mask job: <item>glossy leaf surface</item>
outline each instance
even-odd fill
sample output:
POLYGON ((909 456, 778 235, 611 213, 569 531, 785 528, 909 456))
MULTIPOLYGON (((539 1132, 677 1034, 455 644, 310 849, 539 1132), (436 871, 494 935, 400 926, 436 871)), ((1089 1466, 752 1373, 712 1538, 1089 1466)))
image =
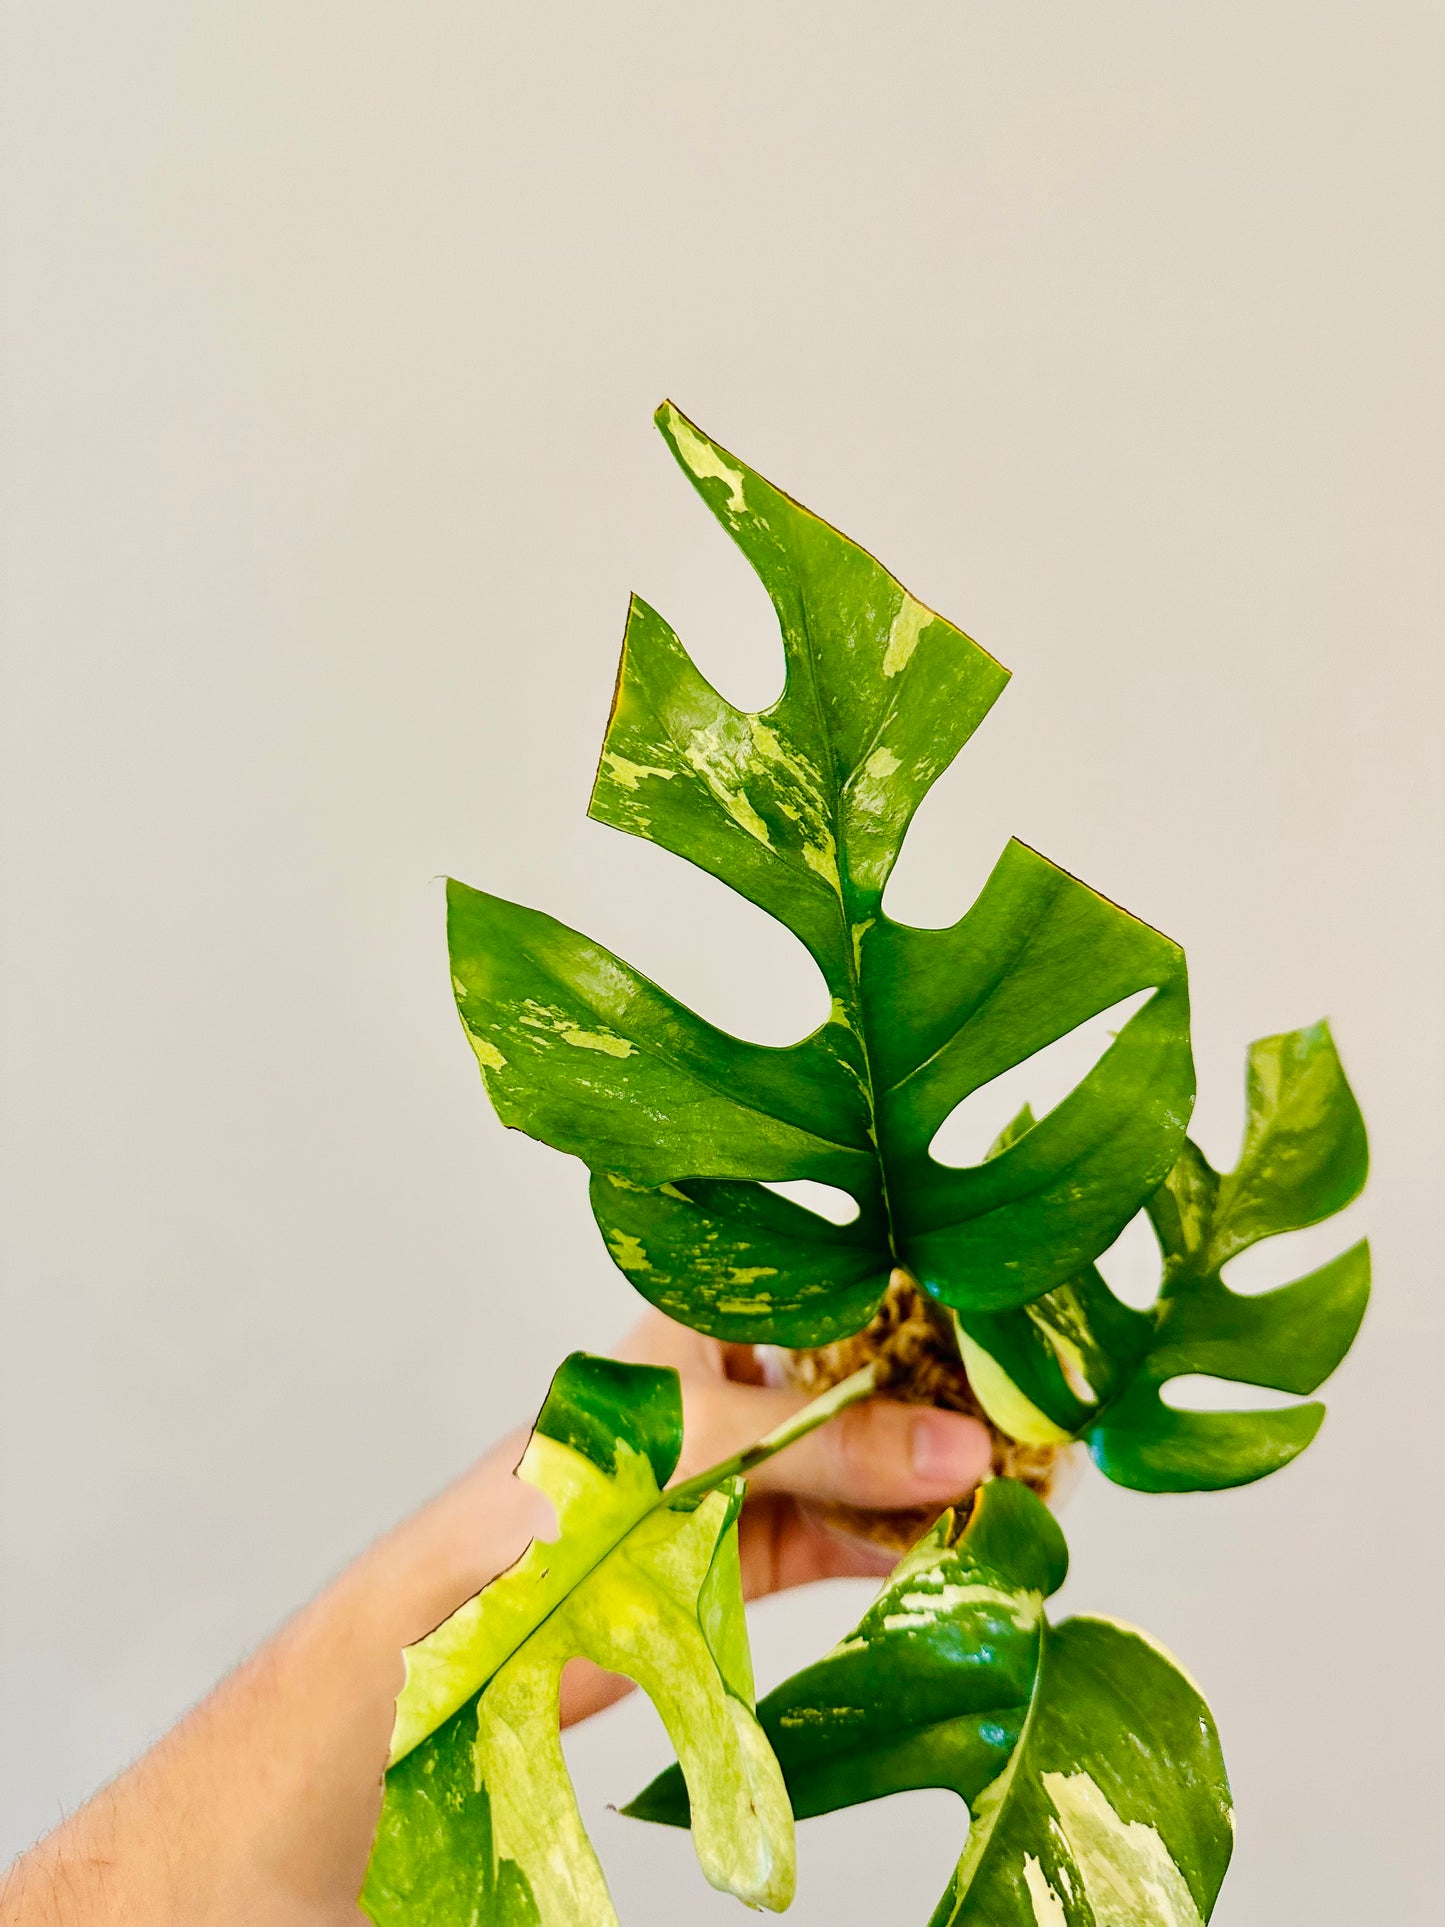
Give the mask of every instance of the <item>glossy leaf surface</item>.
POLYGON ((753 1687, 741 1595, 736 1524, 743 1488, 738 1480, 689 1503, 668 1501, 660 1489, 675 1467, 682 1439, 677 1374, 575 1354, 560 1367, 518 1472, 552 1501, 560 1527, 408 1653, 382 1812, 361 1905, 378 1927, 568 1927, 616 1922, 606 1883, 581 1821, 558 1739, 558 1687, 563 1666, 578 1653, 636 1681, 653 1700, 682 1759, 700 1820, 694 1837, 707 1879, 755 1905, 782 1909, 791 1899, 794 1875, 792 1820, 779 1770, 752 1712, 753 1687))
MULTIPOLYGON (((1196 1927, 1210 1915, 1233 1846, 1229 1792, 1213 1722, 1195 1686, 1146 1636, 1106 1620, 1078 1618, 1050 1627, 1042 1602, 1063 1580, 1066 1558, 1061 1534, 1046 1507, 1021 1485, 999 1479, 982 1489, 967 1528, 955 1544, 947 1516, 901 1564, 856 1629, 832 1653, 767 1696, 757 1712, 782 1764, 799 1819, 922 1786, 952 1789, 968 1805, 972 1819, 962 1856, 932 1927, 1196 1927)), ((625 1810, 639 1817, 685 1826, 689 1813, 684 1781, 672 1767, 625 1810)))
POLYGON ((1082 1437, 1104 1473, 1120 1484, 1151 1491, 1214 1489, 1255 1481, 1289 1462, 1313 1440, 1325 1413, 1319 1402, 1274 1410, 1203 1412, 1176 1409, 1161 1396, 1171 1380, 1200 1374, 1301 1395, 1316 1391, 1348 1351, 1363 1316, 1369 1292, 1369 1251, 1363 1242, 1296 1282, 1259 1294, 1236 1293, 1222 1282, 1222 1267, 1260 1240, 1322 1221, 1352 1201, 1366 1181, 1368 1158, 1364 1127, 1326 1024, 1255 1042, 1249 1053, 1245 1138, 1236 1168, 1221 1177, 1191 1141, 1148 1208, 1164 1256, 1160 1296, 1149 1313, 1122 1305, 1093 1266, 1024 1310, 995 1317, 960 1314, 961 1345, 974 1388, 1000 1428, 1035 1443, 1082 1437))
POLYGON ((798 936, 815 958, 832 1000, 829 1021, 796 1045, 778 1050, 738 1040, 693 1014, 616 956, 548 916, 452 883, 448 899, 452 967, 461 1017, 502 1120, 588 1162, 594 1209, 614 1260, 646 1297, 683 1323, 730 1340, 819 1345, 865 1324, 899 1262, 944 1304, 988 1311, 1017 1306, 1066 1281, 1110 1242, 1175 1162, 1193 1094, 1183 958, 1176 946, 1018 842, 1008 845, 974 906, 950 929, 912 929, 883 914, 883 890, 916 807, 1000 694, 1007 674, 962 632, 917 601, 869 555, 664 407, 658 423, 698 492, 755 569, 776 609, 787 663, 783 695, 764 713, 741 712, 709 686, 661 615, 634 600, 591 809, 592 816, 685 857, 768 911, 798 936), (1154 991, 1076 1088, 1000 1158, 954 1169, 930 1155, 939 1126, 968 1095, 1113 1004, 1154 991), (759 1187, 789 1180, 815 1180, 850 1192, 860 1215, 842 1228, 759 1187))

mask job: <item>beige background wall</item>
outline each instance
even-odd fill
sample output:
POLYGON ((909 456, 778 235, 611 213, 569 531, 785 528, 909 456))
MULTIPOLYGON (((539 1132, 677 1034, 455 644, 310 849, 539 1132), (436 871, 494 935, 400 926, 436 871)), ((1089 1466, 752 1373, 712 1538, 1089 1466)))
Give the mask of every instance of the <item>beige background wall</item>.
MULTIPOLYGON (((1371 1230, 1379 1298, 1316 1448, 1285 1477, 1237 1495, 1153 1502, 1089 1480, 1070 1504, 1071 1602, 1146 1624, 1189 1662, 1218 1708, 1243 1818, 1223 1927, 1425 1927, 1437 1917, 1440 1534, 1441 768, 1436 628, 1439 10, 1410 0, 1065 0, 592 4, 10 4, 5 6, 5 1336, 0 1850, 15 1850, 123 1762, 348 1555, 532 1406, 563 1349, 608 1343, 635 1309, 590 1227, 580 1170, 494 1124, 448 1003, 438 878, 445 872, 541 903, 614 944, 721 1022, 779 1041, 810 1022, 819 994, 793 942, 715 884, 582 816, 629 588, 650 596, 733 698, 766 699, 780 670, 764 601, 648 426, 662 393, 862 541, 1015 669, 1014 686, 920 820, 890 907, 921 920, 954 916, 1014 831, 1188 944, 1197 1000, 1203 1144, 1230 1158, 1246 1039, 1330 1013, 1373 1129, 1377 1176, 1348 1223, 1254 1263, 1259 1284, 1371 1230)), ((957 1806, 938 1794, 806 1828, 800 1922, 925 1920, 963 1833, 957 1806)), ((572 1757, 629 1922, 722 1921, 678 1840, 608 1816, 660 1752, 647 1709, 624 1708, 577 1736, 572 1757)), ((764 1679, 812 1657, 861 1605, 849 1586, 757 1614, 764 1679)))

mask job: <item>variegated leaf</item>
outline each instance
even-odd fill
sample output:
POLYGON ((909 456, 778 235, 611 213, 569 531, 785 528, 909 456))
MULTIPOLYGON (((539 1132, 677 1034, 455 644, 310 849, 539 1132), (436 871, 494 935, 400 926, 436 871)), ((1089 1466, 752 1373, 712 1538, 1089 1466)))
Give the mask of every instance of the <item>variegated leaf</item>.
POLYGON ((737 1552, 741 1482, 671 1501, 662 1493, 682 1444, 677 1373, 575 1354, 559 1369, 518 1472, 552 1501, 560 1528, 555 1541, 534 1543, 522 1558, 408 1653, 379 1828, 360 1904, 377 1927, 608 1927, 616 1918, 601 1869, 583 1827, 559 1743, 558 1694, 562 1668, 577 1653, 632 1679, 653 1699, 679 1751, 699 1818, 694 1840, 706 1878, 758 1907, 786 1908, 794 1882, 792 1818, 776 1762, 756 1721, 737 1552))
POLYGON ((1200 1374, 1301 1395, 1316 1391, 1348 1351, 1366 1308, 1370 1275, 1368 1246, 1361 1242, 1307 1276, 1263 1294, 1239 1294, 1222 1282, 1222 1267, 1260 1240, 1312 1224, 1344 1208, 1363 1188, 1368 1163, 1365 1130, 1326 1024, 1257 1041, 1249 1052, 1246 1135, 1234 1170, 1219 1176, 1191 1141, 1148 1208, 1164 1256, 1160 1297, 1149 1312, 1120 1303, 1094 1266, 1020 1312, 958 1315, 961 1347, 973 1386, 996 1424, 1013 1436, 1036 1444, 1084 1438, 1101 1469, 1118 1483, 1154 1492, 1229 1487, 1261 1478, 1292 1460, 1314 1438, 1325 1412, 1318 1402, 1272 1410, 1205 1412, 1177 1409, 1162 1396, 1173 1379, 1200 1374))
POLYGON ((697 1017, 616 956, 548 916, 452 883, 449 895, 451 962, 462 1020, 502 1120, 588 1162, 594 1209, 613 1258, 646 1297, 683 1323, 726 1339, 816 1346, 864 1325, 900 1262, 942 1303, 975 1310, 1015 1307, 1066 1281, 1111 1241, 1176 1160, 1193 1095, 1184 964, 1177 946, 1018 842, 1008 845, 975 905, 951 929, 912 929, 883 913, 882 894, 914 810, 1001 693, 1007 673, 969 637, 910 595, 874 558, 715 444, 668 404, 658 424, 700 495, 757 572, 778 614, 787 671, 782 696, 763 713, 739 711, 709 685, 661 615, 635 600, 590 813, 689 859, 781 920, 812 952, 832 1000, 825 1025, 788 1049, 747 1044, 697 1017), (930 1154, 939 1126, 970 1093, 1107 1008, 1148 989, 1152 994, 1078 1086, 1001 1157, 963 1169, 930 1154), (840 1228, 761 1185, 815 1180, 850 1192, 859 1216, 840 1228))

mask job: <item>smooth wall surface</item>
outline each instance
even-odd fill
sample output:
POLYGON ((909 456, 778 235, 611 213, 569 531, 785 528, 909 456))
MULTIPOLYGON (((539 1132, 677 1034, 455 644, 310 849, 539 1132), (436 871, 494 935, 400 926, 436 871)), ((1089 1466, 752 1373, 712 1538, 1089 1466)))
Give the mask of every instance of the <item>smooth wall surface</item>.
MULTIPOLYGON (((701 874, 583 818, 629 589, 649 596, 735 701, 770 699, 781 664, 764 599, 649 427, 662 394, 862 542, 1015 670, 1014 684, 920 817, 889 903, 896 915, 951 920, 1014 832, 1186 943, 1193 967, 1204 1147, 1232 1158, 1246 1040, 1329 1013, 1373 1131, 1375 1179, 1348 1221, 1251 1260, 1263 1285, 1371 1231, 1378 1298, 1317 1446, 1283 1477, 1232 1495, 1152 1502, 1088 1478, 1065 1514, 1076 1563, 1064 1602, 1144 1624, 1185 1659, 1216 1705, 1239 1800, 1241 1843, 1217 1918, 1226 1927, 1426 1927, 1438 1917, 1442 1083, 1438 596, 1439 10, 1412 0, 1059 0, 678 4, 11 4, 4 8, 4 1401, 0 1851, 16 1851, 126 1760, 356 1549, 532 1408, 564 1349, 608 1344, 635 1311, 590 1224, 581 1169, 494 1123, 449 1004, 439 877, 449 873, 544 906, 620 949, 719 1022, 779 1042, 812 1024, 821 993, 793 940, 701 874)), ((924 1921, 963 1838, 957 1804, 933 1794, 805 1828, 799 1922, 924 1921)), ((609 1815, 661 1756, 651 1712, 629 1705, 575 1736, 571 1756, 628 1922, 730 1918, 692 1870, 686 1843, 609 1815)), ((763 1680, 812 1658, 863 1604, 840 1585, 756 1614, 763 1680)))

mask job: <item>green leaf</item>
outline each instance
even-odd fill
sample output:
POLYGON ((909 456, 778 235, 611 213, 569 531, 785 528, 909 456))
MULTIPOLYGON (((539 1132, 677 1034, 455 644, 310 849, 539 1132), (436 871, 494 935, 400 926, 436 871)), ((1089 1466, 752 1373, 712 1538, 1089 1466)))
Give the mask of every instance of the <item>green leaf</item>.
POLYGON ((376 1927, 568 1927, 616 1922, 606 1883, 582 1825, 560 1746, 557 1691, 565 1662, 578 1653, 634 1680, 653 1699, 677 1748, 699 1817, 694 1840, 706 1878, 752 1904, 781 1910, 791 1900, 794 1878, 792 1821, 778 1766, 756 1721, 737 1553, 741 1481, 672 1501, 660 1489, 675 1468, 681 1444, 681 1407, 677 1373, 575 1354, 560 1367, 517 1473, 552 1501, 560 1527, 555 1541, 533 1543, 519 1561, 407 1653, 381 1817, 361 1904, 376 1927))
POLYGON ((1033 1696, 1021 1743, 997 1780, 976 1798, 963 1857, 930 1927, 1198 1927, 1210 1918, 1231 1856, 1233 1840, 1232 1802, 1214 1723, 1201 1693, 1166 1652, 1138 1630, 1105 1619, 1080 1616, 1045 1631, 1033 1696))
POLYGON ((787 667, 783 694, 766 712, 742 712, 712 689, 661 616, 634 600, 590 814, 685 857, 757 903, 793 931, 816 959, 832 1001, 827 1023, 788 1049, 744 1043, 702 1020, 610 952, 546 915, 452 883, 448 894, 452 970, 462 1020, 502 1120, 588 1162, 594 1208, 613 1258, 643 1294, 681 1322, 726 1339, 816 1346, 862 1327, 900 1262, 942 1303, 978 1310, 1013 1308, 1064 1282, 1108 1245, 1176 1160, 1193 1095, 1184 964, 1178 947, 1021 844, 1009 843, 974 906, 950 929, 913 929, 884 915, 881 895, 916 807, 1000 694, 1007 673, 967 636, 917 601, 870 555, 749 470, 666 404, 657 421, 699 493, 759 574, 778 615, 787 667), (961 1170, 936 1161, 929 1147, 945 1119, 969 1094, 1109 1007, 1146 989, 1154 992, 1076 1088, 1001 1157, 961 1170), (858 1202, 858 1218, 841 1228, 761 1187, 802 1178, 842 1187, 858 1202))
MULTIPOLYGON (((1233 1845, 1228 1787, 1211 1717, 1195 1686, 1146 1636, 1108 1621, 1078 1618, 1051 1627, 1042 1601, 1062 1583, 1067 1559, 1061 1535, 1046 1507, 1022 1486, 998 1479, 982 1489, 960 1539, 947 1516, 903 1561, 856 1629, 832 1653, 767 1696, 757 1713, 781 1761, 799 1819, 916 1787, 940 1787, 959 1793, 972 1814, 964 1854, 933 1919, 938 1927, 1193 1927, 1210 1915, 1233 1845)), ((684 1826, 690 1818, 685 1783, 674 1766, 624 1810, 638 1817, 684 1826)))
POLYGON ((960 1346, 975 1390, 995 1423, 1015 1437, 1039 1443, 1081 1437, 1106 1475, 1120 1484, 1148 1491, 1217 1490, 1262 1478, 1299 1455, 1317 1433, 1325 1411, 1319 1402, 1277 1410, 1196 1413, 1169 1406, 1161 1395, 1171 1379, 1200 1374, 1301 1395, 1316 1391, 1348 1351, 1363 1317, 1369 1290, 1369 1251, 1363 1242, 1294 1283, 1258 1295, 1233 1292, 1221 1279, 1222 1266, 1258 1241, 1321 1221, 1349 1204, 1366 1182, 1368 1159, 1364 1126, 1325 1022, 1258 1042, 1249 1051, 1245 1139, 1235 1170, 1219 1176, 1191 1141, 1148 1208, 1164 1257, 1160 1296, 1149 1313, 1123 1306, 1093 1266, 1023 1310, 995 1316, 959 1313, 960 1346))

